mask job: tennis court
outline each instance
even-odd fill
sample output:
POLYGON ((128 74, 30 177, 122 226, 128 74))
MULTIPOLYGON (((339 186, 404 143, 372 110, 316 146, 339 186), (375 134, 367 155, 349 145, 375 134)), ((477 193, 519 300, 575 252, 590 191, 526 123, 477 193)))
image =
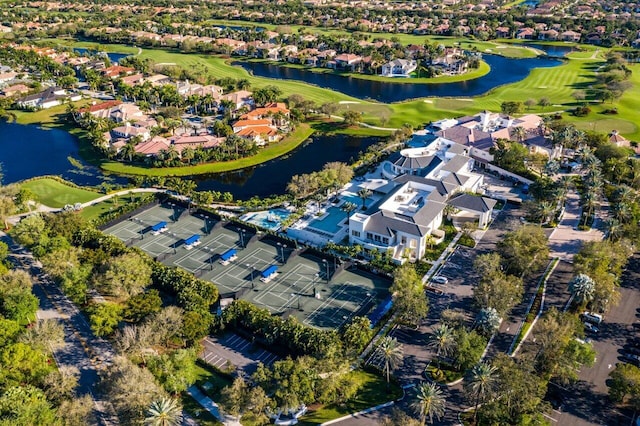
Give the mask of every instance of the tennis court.
POLYGON ((140 248, 166 265, 179 267, 217 285, 222 297, 232 297, 247 300, 276 314, 295 317, 307 325, 320 328, 333 329, 339 327, 356 315, 365 315, 381 300, 388 295, 389 281, 357 270, 347 270, 333 274, 339 265, 332 259, 322 259, 299 250, 289 241, 266 235, 255 235, 252 230, 233 223, 218 223, 213 217, 196 216, 180 211, 174 206, 161 205, 152 207, 130 219, 112 226, 104 231, 132 245, 140 248), (165 230, 161 232, 150 232, 152 227, 163 221, 167 221, 165 230), (234 261, 224 262, 221 255, 230 250, 234 251, 234 261), (195 239, 199 244, 193 245, 186 243, 195 239))

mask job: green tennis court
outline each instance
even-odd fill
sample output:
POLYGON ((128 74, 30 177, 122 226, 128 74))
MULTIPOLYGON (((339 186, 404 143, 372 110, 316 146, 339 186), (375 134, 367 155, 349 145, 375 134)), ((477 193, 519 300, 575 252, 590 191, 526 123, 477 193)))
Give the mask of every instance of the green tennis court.
POLYGON ((166 265, 179 267, 217 285, 222 298, 242 298, 279 315, 293 316, 306 325, 326 329, 336 329, 356 315, 367 315, 380 300, 388 295, 390 281, 358 270, 346 270, 333 273, 338 266, 333 259, 323 259, 298 249, 290 242, 266 235, 256 234, 250 229, 231 222, 219 223, 212 217, 190 215, 179 206, 158 205, 140 213, 130 219, 111 226, 105 232, 115 236, 132 246, 138 247, 166 265), (220 256, 230 250, 234 251, 233 261, 223 262, 220 256), (160 232, 152 230, 153 226, 166 221, 166 229, 160 232), (197 244, 186 244, 197 235, 197 244), (274 274, 263 276, 274 269, 274 274))

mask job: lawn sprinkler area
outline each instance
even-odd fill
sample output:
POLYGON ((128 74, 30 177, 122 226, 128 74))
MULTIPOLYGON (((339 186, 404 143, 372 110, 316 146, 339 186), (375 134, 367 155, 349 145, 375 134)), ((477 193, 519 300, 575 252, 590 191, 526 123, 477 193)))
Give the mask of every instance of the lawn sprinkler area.
POLYGON ((166 265, 179 267, 202 279, 216 283, 222 297, 247 300, 278 315, 293 316, 306 325, 324 329, 336 329, 356 315, 366 315, 387 296, 391 281, 341 264, 339 260, 332 258, 322 258, 307 252, 292 242, 272 235, 261 233, 237 223, 220 221, 216 218, 197 214, 189 214, 185 206, 165 204, 154 206, 126 220, 104 229, 106 233, 116 236, 130 246, 138 247, 166 265))
POLYGON ((283 221, 287 219, 291 214, 290 210, 282 209, 270 209, 272 210, 247 213, 239 218, 241 220, 269 230, 276 231, 280 229, 283 221))

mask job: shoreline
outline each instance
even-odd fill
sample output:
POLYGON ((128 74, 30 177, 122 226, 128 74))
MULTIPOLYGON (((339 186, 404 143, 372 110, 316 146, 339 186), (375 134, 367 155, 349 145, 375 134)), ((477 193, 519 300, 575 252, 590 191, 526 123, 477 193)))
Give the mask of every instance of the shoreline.
POLYGON ((283 61, 276 61, 265 59, 249 58, 241 57, 239 58, 230 58, 227 63, 232 66, 242 65, 242 63, 258 63, 277 66, 287 68, 302 70, 317 74, 330 74, 345 78, 353 78, 363 80, 392 84, 408 84, 431 85, 454 83, 470 81, 485 76, 491 71, 491 67, 483 60, 480 61, 480 66, 466 73, 457 75, 445 75, 431 78, 423 77, 410 78, 392 77, 386 77, 376 74, 375 75, 369 74, 350 72, 340 72, 328 68, 310 67, 299 64, 294 64, 283 61))

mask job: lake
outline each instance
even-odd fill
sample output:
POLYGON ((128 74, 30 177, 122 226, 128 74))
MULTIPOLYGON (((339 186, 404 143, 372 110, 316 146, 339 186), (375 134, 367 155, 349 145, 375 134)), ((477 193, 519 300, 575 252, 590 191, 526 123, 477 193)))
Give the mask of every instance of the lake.
MULTIPOLYGON (((106 180, 113 181, 113 179, 105 177, 97 168, 86 165, 80 170, 70 163, 69 157, 79 160, 78 144, 76 138, 65 131, 54 129, 45 129, 34 126, 21 125, 0 121, 0 159, 3 175, 2 183, 7 184, 42 175, 58 175, 79 185, 98 185, 106 180)), ((122 178, 115 179, 122 183, 127 181, 122 178)))
MULTIPOLYGON (((109 58, 111 62, 118 62, 122 59, 128 56, 131 56, 131 54, 116 53, 110 52, 111 53, 106 53, 107 57, 109 58)), ((89 54, 94 55, 99 52, 94 50, 85 48, 73 48, 73 50, 77 53, 81 55, 89 54)))
POLYGON ((247 199, 255 196, 264 197, 274 194, 281 194, 285 193, 287 185, 293 175, 313 172, 321 169, 326 163, 334 161, 349 162, 356 159, 358 155, 380 139, 376 137, 356 137, 344 135, 335 135, 329 136, 313 135, 310 141, 304 143, 293 151, 286 155, 257 166, 233 172, 218 174, 195 176, 191 177, 198 183, 198 190, 212 190, 233 193, 236 199, 247 199))
POLYGON ((546 68, 560 65, 562 61, 545 57, 521 59, 516 59, 495 55, 483 55, 483 59, 488 63, 491 68, 490 72, 484 76, 475 79, 460 82, 427 84, 411 83, 399 83, 367 80, 330 73, 315 73, 306 69, 290 68, 273 64, 258 62, 234 62, 256 76, 289 80, 298 80, 321 87, 341 92, 353 97, 363 99, 374 99, 386 103, 397 102, 424 97, 465 97, 481 95, 497 87, 522 80, 535 68, 546 68))
MULTIPOLYGON (((199 190, 229 191, 238 199, 246 199, 256 196, 264 197, 276 194, 283 194, 292 175, 313 172, 321 169, 326 162, 337 161, 348 162, 356 158, 360 152, 380 139, 375 137, 360 138, 343 135, 327 136, 317 135, 288 154, 260 165, 234 172, 189 177, 197 182, 199 190)), ((83 170, 78 169, 69 161, 69 157, 79 160, 78 144, 76 138, 65 131, 54 129, 50 130, 32 126, 0 122, 0 161, 4 175, 3 183, 8 184, 43 175, 58 175, 79 185, 95 186, 105 181, 127 184, 126 178, 103 175, 99 169, 83 164, 83 170)))

